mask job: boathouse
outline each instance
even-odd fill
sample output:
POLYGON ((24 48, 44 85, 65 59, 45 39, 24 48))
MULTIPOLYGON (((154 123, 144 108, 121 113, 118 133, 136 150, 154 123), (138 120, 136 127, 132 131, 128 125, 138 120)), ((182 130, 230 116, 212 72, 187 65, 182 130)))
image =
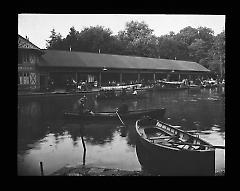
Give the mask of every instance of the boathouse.
POLYGON ((78 82, 82 80, 92 84, 96 80, 100 86, 106 85, 110 82, 114 81, 117 83, 125 83, 145 81, 155 81, 161 79, 167 78, 171 80, 181 80, 184 78, 200 77, 198 76, 210 71, 196 62, 176 60, 161 59, 144 57, 130 56, 116 55, 82 52, 69 51, 51 50, 44 50, 45 54, 41 55, 41 61, 39 65, 42 71, 47 71, 49 76, 56 82, 56 86, 62 86, 65 81, 70 78, 78 82))
POLYGON ((210 71, 201 65, 195 62, 177 60, 173 60, 153 58, 133 56, 116 55, 97 53, 71 51, 53 50, 42 50, 23 37, 19 35, 18 46, 18 85, 19 89, 38 90, 47 86, 49 79, 52 79, 56 88, 64 88, 67 80, 73 80, 76 82, 84 81, 91 84, 97 84, 97 86, 103 86, 107 85, 111 82, 122 84, 123 83, 127 84, 131 83, 151 81, 153 82, 160 79, 167 79, 171 81, 178 81, 186 78, 191 79, 198 77, 210 72, 210 71))

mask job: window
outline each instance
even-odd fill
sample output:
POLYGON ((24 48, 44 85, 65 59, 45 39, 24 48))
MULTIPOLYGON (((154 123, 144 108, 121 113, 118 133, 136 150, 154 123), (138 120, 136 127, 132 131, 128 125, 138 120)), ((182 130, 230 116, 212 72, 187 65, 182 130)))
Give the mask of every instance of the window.
POLYGON ((31 85, 35 85, 36 83, 36 73, 30 73, 30 74, 29 78, 30 76, 29 80, 30 78, 30 83, 31 85))
POLYGON ((18 54, 18 64, 22 64, 22 55, 20 54, 18 54))
POLYGON ((23 78, 23 84, 25 85, 29 84, 29 73, 24 73, 23 78))
POLYGON ((32 65, 33 64, 36 62, 36 56, 32 54, 29 54, 29 61, 32 65))
POLYGON ((27 53, 23 53, 23 61, 24 63, 29 62, 29 54, 27 53))
POLYGON ((23 84, 23 75, 24 74, 20 73, 18 75, 18 84, 21 85, 23 84))

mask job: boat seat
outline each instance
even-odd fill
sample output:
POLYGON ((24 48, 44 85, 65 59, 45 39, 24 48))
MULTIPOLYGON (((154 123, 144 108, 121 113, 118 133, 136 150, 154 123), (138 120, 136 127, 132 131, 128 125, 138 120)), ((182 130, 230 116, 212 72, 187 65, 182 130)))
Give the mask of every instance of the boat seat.
POLYGON ((170 136, 162 136, 158 137, 149 137, 150 140, 163 139, 170 138, 170 136))

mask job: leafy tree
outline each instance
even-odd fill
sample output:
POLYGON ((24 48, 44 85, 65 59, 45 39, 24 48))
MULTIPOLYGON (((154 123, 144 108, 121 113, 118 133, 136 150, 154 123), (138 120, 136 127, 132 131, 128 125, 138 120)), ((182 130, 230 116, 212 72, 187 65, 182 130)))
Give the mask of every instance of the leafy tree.
POLYGON ((152 49, 154 44, 156 43, 156 39, 152 34, 153 30, 149 28, 147 24, 144 22, 132 21, 126 23, 126 26, 124 31, 119 31, 118 35, 118 39, 124 44, 127 50, 126 51, 131 54, 133 55, 142 56, 148 56, 152 49))
POLYGON ((209 50, 209 59, 210 69, 215 71, 219 73, 221 77, 225 74, 225 31, 223 31, 214 38, 213 46, 209 50))
POLYGON ((174 36, 172 35, 165 35, 158 38, 158 53, 161 58, 170 59, 176 59, 174 58, 181 60, 187 60, 188 58, 188 50, 187 46, 183 42, 175 40, 174 36))
POLYGON ((79 43, 80 43, 78 48, 82 51, 97 52, 98 52, 100 48, 101 53, 102 52, 108 52, 111 46, 107 46, 112 43, 113 43, 112 31, 109 29, 107 28, 106 30, 104 27, 100 26, 96 26, 96 27, 85 28, 80 32, 79 43))
POLYGON ((64 40, 64 41, 67 51, 70 47, 73 50, 78 50, 78 46, 79 42, 80 34, 78 31, 76 31, 74 27, 71 27, 70 30, 69 34, 68 34, 64 40))
POLYGON ((189 47, 188 45, 189 51, 189 55, 192 59, 193 61, 198 62, 202 59, 207 57, 208 55, 208 48, 205 41, 201 39, 195 39, 189 47))
POLYGON ((190 26, 188 26, 181 30, 180 31, 179 33, 175 35, 175 39, 179 41, 181 41, 189 46, 190 45, 191 45, 194 40, 198 38, 199 38, 198 35, 198 30, 194 28, 193 28, 190 26))
POLYGON ((61 49, 62 47, 62 37, 60 33, 57 34, 55 30, 56 29, 52 29, 51 34, 49 38, 50 38, 50 40, 46 40, 47 42, 46 46, 48 50, 49 49, 61 49))

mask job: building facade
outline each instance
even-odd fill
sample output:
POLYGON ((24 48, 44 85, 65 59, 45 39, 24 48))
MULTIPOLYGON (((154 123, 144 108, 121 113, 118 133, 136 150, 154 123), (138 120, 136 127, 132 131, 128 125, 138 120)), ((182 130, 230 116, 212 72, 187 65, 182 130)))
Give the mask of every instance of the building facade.
POLYGON ((21 91, 23 90, 32 91, 46 90, 49 86, 49 82, 54 83, 54 88, 63 89, 68 81, 76 81, 76 89, 77 87, 77 83, 81 82, 85 82, 89 84, 100 86, 106 86, 111 82, 122 84, 126 84, 144 82, 148 81, 155 82, 162 79, 166 79, 170 81, 180 81, 183 79, 191 79, 198 78, 209 73, 209 70, 195 62, 152 58, 131 56, 115 55, 84 52, 55 50, 42 50, 30 42, 28 39, 18 35, 18 90, 21 91))
POLYGON ((25 91, 23 90, 30 91, 36 91, 40 89, 40 75, 38 71, 38 65, 40 61, 40 57, 44 52, 39 48, 30 42, 27 38, 23 38, 22 36, 18 35, 18 90, 21 91, 25 91))

